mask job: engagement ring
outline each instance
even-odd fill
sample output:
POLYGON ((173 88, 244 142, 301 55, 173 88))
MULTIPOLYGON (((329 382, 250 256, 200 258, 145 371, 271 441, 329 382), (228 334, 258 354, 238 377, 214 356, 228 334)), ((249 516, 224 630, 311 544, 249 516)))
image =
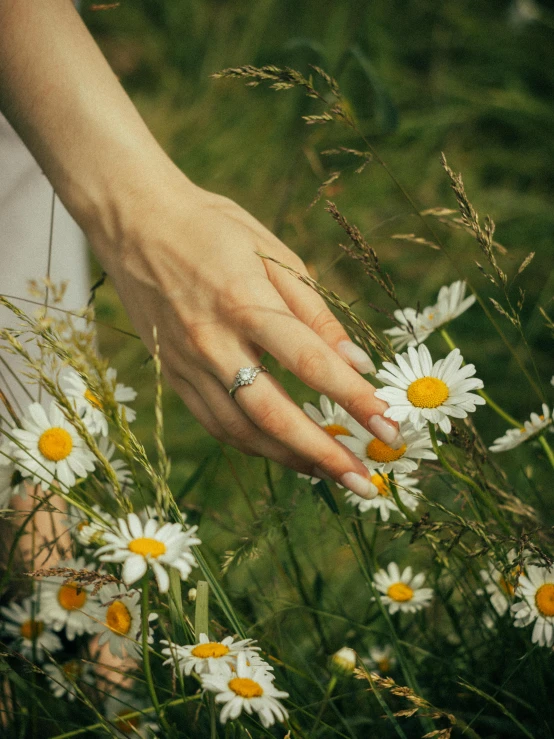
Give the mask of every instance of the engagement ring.
POLYGON ((234 398, 236 391, 242 386, 251 385, 259 374, 263 372, 268 372, 267 368, 262 365, 257 366, 240 368, 235 377, 233 385, 229 391, 229 395, 234 398))

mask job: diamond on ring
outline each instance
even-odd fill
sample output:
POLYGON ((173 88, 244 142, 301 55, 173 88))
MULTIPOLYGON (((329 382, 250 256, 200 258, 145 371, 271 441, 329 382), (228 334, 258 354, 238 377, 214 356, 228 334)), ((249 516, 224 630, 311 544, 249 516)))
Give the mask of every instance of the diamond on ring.
POLYGON ((247 367, 240 368, 235 377, 233 385, 229 391, 229 395, 233 398, 239 387, 253 384, 254 381, 258 375, 263 372, 268 372, 267 368, 262 365, 257 366, 247 367))

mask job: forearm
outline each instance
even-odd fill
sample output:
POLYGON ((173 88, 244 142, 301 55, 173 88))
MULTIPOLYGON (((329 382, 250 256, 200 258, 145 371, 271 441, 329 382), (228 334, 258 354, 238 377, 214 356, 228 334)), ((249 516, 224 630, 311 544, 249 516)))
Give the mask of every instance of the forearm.
POLYGON ((71 214, 86 231, 94 228, 99 219, 112 244, 117 241, 115 230, 121 227, 120 203, 133 200, 135 188, 144 187, 137 184, 158 177, 172 176, 173 166, 154 139, 107 63, 72 4, 70 0, 0 0, 0 107, 31 151, 71 214))

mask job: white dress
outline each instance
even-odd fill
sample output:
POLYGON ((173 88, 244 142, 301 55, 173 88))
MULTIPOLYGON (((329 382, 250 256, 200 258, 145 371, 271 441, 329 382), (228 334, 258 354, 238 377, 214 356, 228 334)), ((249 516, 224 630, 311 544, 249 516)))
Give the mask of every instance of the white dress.
MULTIPOLYGON (((18 298, 11 302, 30 313, 39 307, 21 299, 30 297, 27 283, 32 279, 39 280, 49 274, 52 281, 56 284, 68 280, 68 287, 61 307, 70 310, 77 310, 87 304, 89 287, 88 258, 84 235, 56 196, 52 220, 53 188, 30 153, 4 117, 0 115, 0 294, 18 298), (48 265, 51 226, 53 232, 50 269, 48 265)), ((0 349, 0 388, 20 411, 30 402, 9 371, 5 363, 20 376, 22 365, 18 359, 0 349)), ((9 310, 0 305, 0 327, 17 325, 9 310)), ((0 416, 7 418, 2 403, 0 403, 0 416)), ((32 394, 36 397, 37 388, 31 387, 32 394)))

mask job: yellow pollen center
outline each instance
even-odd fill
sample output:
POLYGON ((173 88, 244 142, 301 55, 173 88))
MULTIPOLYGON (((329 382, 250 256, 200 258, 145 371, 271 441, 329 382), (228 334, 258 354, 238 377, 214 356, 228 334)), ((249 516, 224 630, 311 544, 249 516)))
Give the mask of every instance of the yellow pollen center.
POLYGON ((550 583, 546 583, 538 588, 535 595, 535 603, 541 615, 548 617, 554 616, 554 584, 550 583))
POLYGON ((62 670, 65 675, 71 680, 76 680, 80 676, 81 672, 81 665, 75 660, 71 660, 62 666, 62 670))
POLYGON ((119 731, 125 734, 135 733, 135 729, 137 729, 140 725, 140 717, 134 716, 136 717, 125 718, 133 713, 133 712, 128 709, 124 709, 117 715, 117 719, 114 723, 119 731))
POLYGON ((145 557, 149 555, 154 558, 157 558, 166 552, 166 547, 164 543, 155 539, 146 537, 141 537, 129 541, 128 548, 132 553, 141 555, 145 557))
POLYGON ((60 461, 68 457, 72 450, 73 446, 72 438, 68 431, 59 427, 52 427, 43 432, 39 438, 38 443, 38 449, 45 458, 51 461, 60 461))
POLYGON ((87 388, 84 394, 85 399, 92 405, 96 408, 101 410, 103 409, 103 405, 101 401, 96 394, 95 394, 87 388))
POLYGON ((507 596, 512 597, 514 596, 514 588, 502 575, 498 582, 500 588, 507 596))
POLYGON ((261 697, 263 694, 263 689, 257 682, 249 678, 244 678, 236 677, 229 681, 228 686, 234 693, 244 698, 248 698, 261 697))
POLYGON ((58 592, 58 601, 62 608, 69 611, 81 609, 84 605, 87 599, 87 595, 84 589, 75 583, 70 583, 61 586, 58 592))
POLYGON ((378 495, 385 497, 390 497, 390 488, 388 482, 388 475, 376 473, 377 474, 372 475, 371 480, 372 484, 376 486, 378 491, 378 495))
POLYGON ((383 463, 395 461, 402 457, 405 452, 407 447, 404 443, 400 449, 395 450, 377 438, 375 438, 367 445, 366 452, 367 456, 374 461, 383 463))
POLYGON ((387 591, 387 595, 392 599, 398 602, 404 602, 408 601, 412 599, 414 593, 413 589, 404 583, 399 582, 390 586, 387 591))
POLYGON ((324 428, 325 432, 334 438, 339 435, 352 436, 351 432, 345 427, 339 424, 330 424, 326 426, 324 428))
POLYGON ((443 404, 449 398, 449 390, 447 385, 442 380, 432 377, 423 377, 416 380, 410 384, 407 390, 407 398, 415 407, 424 408, 435 408, 443 404))
POLYGON ((386 657, 382 659, 377 661, 377 667, 379 671, 383 674, 390 672, 391 667, 390 660, 386 657))
POLYGON ((196 646, 191 650, 191 654, 195 657, 203 659, 212 658, 220 658, 228 654, 230 650, 226 645, 216 642, 208 642, 196 646))
POLYGON ((21 636, 26 639, 31 640, 38 638, 44 630, 44 625, 42 621, 37 621, 30 619, 21 624, 20 631, 21 636))
POLYGON ((132 621, 130 612, 123 602, 116 600, 108 606, 106 614, 106 624, 111 631, 117 634, 126 635, 130 630, 132 621))

